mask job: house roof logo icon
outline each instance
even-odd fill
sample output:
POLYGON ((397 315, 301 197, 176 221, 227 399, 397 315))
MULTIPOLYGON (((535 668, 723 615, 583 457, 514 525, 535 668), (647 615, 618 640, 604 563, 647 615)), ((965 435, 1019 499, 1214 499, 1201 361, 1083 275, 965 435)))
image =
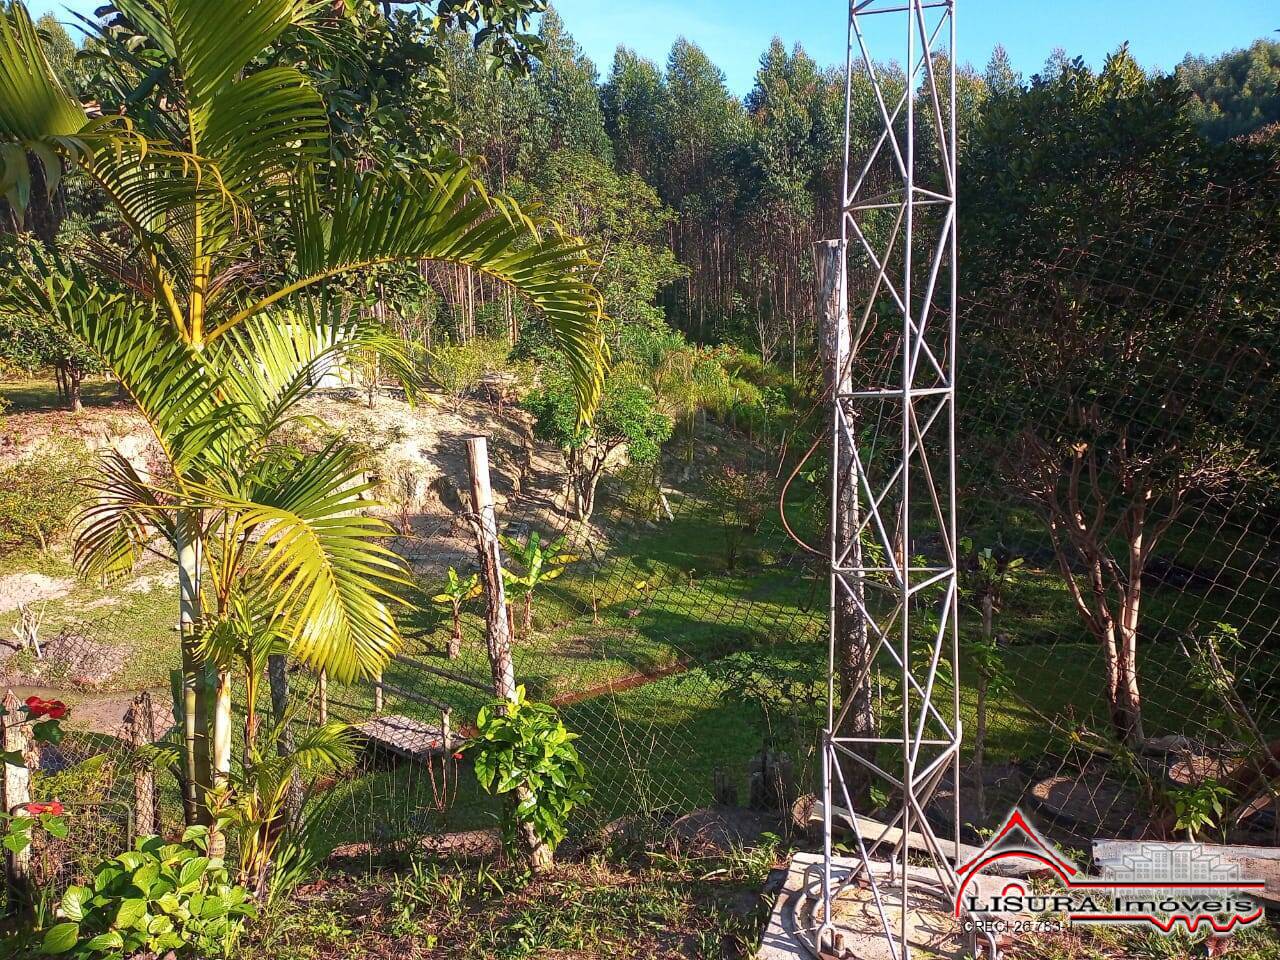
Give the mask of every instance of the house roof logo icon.
POLYGON ((1264 917, 1264 909, 1247 896, 1252 891, 1262 892, 1263 882, 1240 878, 1240 868, 1201 843, 1145 843, 1118 863, 1104 864, 1103 877, 1089 876, 1045 838, 1020 810, 1015 807, 980 852, 958 867, 954 915, 997 914, 1009 909, 1064 913, 1072 923, 1149 924, 1166 933, 1181 925, 1191 932, 1205 925, 1220 934, 1255 922, 1264 917), (975 897, 976 879, 1002 862, 1012 860, 1031 861, 1037 873, 1058 881, 1061 889, 1057 894, 1029 894, 1025 880, 1009 879, 1000 896, 985 904, 975 897))

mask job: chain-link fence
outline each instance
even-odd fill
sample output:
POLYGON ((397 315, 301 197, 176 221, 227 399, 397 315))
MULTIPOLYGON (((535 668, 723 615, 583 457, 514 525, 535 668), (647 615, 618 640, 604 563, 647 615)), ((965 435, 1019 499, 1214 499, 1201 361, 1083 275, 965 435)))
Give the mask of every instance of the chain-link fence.
MULTIPOLYGON (((1280 297, 1274 182, 1201 190, 1112 236, 1088 239, 1043 262, 1007 270, 961 307, 960 494, 964 649, 960 670, 966 745, 961 810, 971 840, 1017 802, 1065 837, 1177 836, 1195 820, 1202 837, 1271 843, 1275 834, 1280 577, 1276 468, 1280 465, 1280 297)), ((762 443, 731 424, 693 419, 657 466, 617 466, 590 521, 571 520, 554 475, 506 491, 498 522, 517 541, 566 535, 564 575, 534 588, 527 624, 519 588, 512 589, 516 677, 534 698, 555 704, 580 740, 594 795, 581 829, 624 814, 665 819, 719 801, 780 809, 816 786, 815 738, 825 697, 827 569, 786 536, 776 510, 779 482, 824 423, 818 404, 781 442, 762 443)), ((328 844, 349 857, 371 857, 468 832, 482 846, 498 811, 456 752, 491 684, 479 602, 463 600, 456 635, 451 603, 434 601, 450 563, 465 582, 475 565, 465 530, 438 509, 431 529, 401 538, 421 585, 405 624, 407 644, 377 685, 327 683, 296 667, 287 675, 300 726, 331 716, 358 726, 367 737, 357 767, 319 782, 315 810, 328 844)), ((166 768, 147 770, 145 743, 169 734, 174 720, 167 686, 150 684, 151 722, 142 724, 128 670, 113 672, 138 620, 84 609, 53 629, 58 641, 7 658, 5 682, 21 691, 65 692, 78 720, 64 743, 39 750, 31 798, 59 799, 96 824, 94 847, 36 851, 39 868, 67 883, 94 854, 125 844, 149 804, 156 829, 172 833, 182 820, 178 778, 166 768)), ((821 542, 827 515, 822 449, 788 488, 787 520, 808 542, 821 542)), ((141 642, 172 669, 179 658, 171 622, 141 642)), ((891 678, 872 678, 882 722, 893 708, 891 678)), ((495 446, 496 463, 521 452, 495 446)), ((947 802, 932 811, 945 827, 947 802)))
MULTIPOLYGON (((985 770, 970 770, 970 783, 985 779, 985 810, 970 796, 963 809, 986 826, 1016 802, 1077 839, 1187 837, 1271 844, 1276 837, 1277 635, 1279 615, 1276 464, 1280 445, 1280 232, 1276 229, 1275 178, 1188 189, 1103 235, 1069 246, 1050 261, 1010 266, 961 310, 966 373, 961 387, 962 529, 973 541, 968 574, 971 596, 993 598, 985 770)), ((983 671, 975 665, 966 678, 966 700, 974 711, 983 671)), ((973 638, 982 632, 982 618, 974 611, 964 629, 973 638)))

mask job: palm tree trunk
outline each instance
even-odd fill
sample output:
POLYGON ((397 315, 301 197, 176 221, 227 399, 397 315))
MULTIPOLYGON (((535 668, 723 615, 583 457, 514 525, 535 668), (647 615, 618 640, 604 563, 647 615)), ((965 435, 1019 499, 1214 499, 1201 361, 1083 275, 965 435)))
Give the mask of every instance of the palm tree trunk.
POLYGON ((184 512, 177 522, 181 645, 184 734, 184 817, 189 826, 201 822, 201 756, 208 751, 203 749, 202 720, 205 715, 205 703, 201 695, 201 666, 196 635, 201 614, 199 591, 200 546, 198 532, 198 516, 193 512, 184 512))
MULTIPOLYGON (((282 758, 291 755, 295 750, 292 726, 283 726, 288 705, 288 682, 286 657, 282 654, 271 654, 268 658, 268 677, 273 715, 276 727, 276 750, 282 758)), ((299 772, 295 769, 291 775, 284 808, 290 823, 296 824, 301 813, 304 799, 304 787, 299 772)))

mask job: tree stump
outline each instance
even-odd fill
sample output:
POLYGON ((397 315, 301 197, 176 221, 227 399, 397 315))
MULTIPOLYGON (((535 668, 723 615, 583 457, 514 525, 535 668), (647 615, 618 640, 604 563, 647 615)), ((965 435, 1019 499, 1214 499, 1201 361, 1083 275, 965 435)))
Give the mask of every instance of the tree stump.
POLYGON ((738 800, 738 790, 737 785, 724 769, 717 767, 713 772, 713 781, 712 788, 714 803, 723 806, 737 806, 738 800))
POLYGON ((749 806, 753 809, 787 812, 796 796, 796 789, 793 763, 789 755, 781 752, 766 750, 752 758, 749 785, 749 806))

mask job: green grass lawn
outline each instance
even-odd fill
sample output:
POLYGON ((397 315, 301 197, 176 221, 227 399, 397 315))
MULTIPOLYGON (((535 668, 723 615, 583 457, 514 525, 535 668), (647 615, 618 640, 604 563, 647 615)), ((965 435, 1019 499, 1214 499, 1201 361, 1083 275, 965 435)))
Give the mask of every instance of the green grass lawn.
MULTIPOLYGON (((27 380, 0 382, 0 398, 7 402, 10 412, 15 413, 59 410, 65 408, 65 401, 59 398, 53 380, 44 378, 35 378, 27 380)), ((89 377, 82 382, 82 401, 85 406, 108 406, 120 400, 116 380, 102 377, 89 377)))
MULTIPOLYGON (((744 546, 740 564, 727 570, 723 530, 716 505, 695 486, 676 499, 676 522, 637 523, 614 484, 607 488, 602 511, 610 536, 599 557, 585 557, 536 595, 534 632, 515 644, 516 675, 534 698, 560 703, 567 723, 578 731, 602 810, 654 809, 707 802, 716 770, 745 779, 748 760, 771 737, 795 755, 802 783, 812 781, 812 753, 825 656, 826 579, 819 565, 804 563, 773 517, 744 546), (780 673, 807 686, 807 697, 775 689, 743 698, 725 681, 724 666, 745 653, 767 675, 780 673)), ((1046 541, 1038 520, 1027 509, 1008 509, 973 516, 972 537, 979 545, 1000 542, 1033 559, 997 614, 996 630, 1005 637, 1003 659, 1012 683, 990 703, 988 754, 993 761, 1034 758, 1066 749, 1063 730, 1080 724, 1105 731, 1101 659, 1055 569, 1043 569, 1046 541)), ((1176 637, 1192 627, 1273 603, 1265 585, 1233 573, 1216 586, 1152 587, 1146 593, 1140 661, 1148 734, 1194 731, 1215 709, 1195 694, 1176 637)), ((178 659, 174 589, 160 582, 148 590, 113 590, 108 604, 100 588, 85 583, 46 607, 47 624, 80 622, 86 635, 118 647, 125 666, 106 686, 118 690, 165 686, 178 659)), ((327 803, 343 837, 369 840, 367 823, 379 820, 415 826, 436 814, 440 786, 411 765, 400 765, 337 785, 327 803)), ((437 585, 420 583, 403 618, 409 656, 488 683, 489 668, 478 604, 466 610, 461 657, 451 663, 443 657, 450 617, 428 600, 437 585)), ((454 705, 455 724, 464 724, 487 698, 482 692, 397 661, 385 673, 387 684, 454 705)), ((1196 528, 1176 526, 1165 540, 1193 565, 1228 569, 1242 550, 1262 551, 1262 539, 1228 542, 1196 528)), ((335 715, 358 722, 373 712, 372 687, 333 683, 329 690, 335 715)), ((464 776, 450 826, 488 825, 495 810, 464 776)), ((977 712, 972 669, 962 663, 961 722, 972 732, 977 712)), ((436 723, 436 710, 389 692, 386 709, 436 723)), ((893 709, 897 670, 886 660, 876 689, 882 710, 893 709)), ((10 400, 33 410, 50 401, 50 392, 9 386, 10 400)), ((813 514, 802 493, 790 512, 813 541, 813 514)), ((298 672, 293 685, 315 716, 314 679, 298 672)), ((52 551, 41 560, 51 574, 69 575, 65 561, 52 551)), ((1271 670, 1276 657, 1264 653, 1252 672, 1271 670)), ((963 611, 962 632, 976 628, 976 615, 963 611)), ((11 630, 16 614, 0 615, 0 632, 11 630)), ((98 383, 100 399, 115 388, 98 383)))

